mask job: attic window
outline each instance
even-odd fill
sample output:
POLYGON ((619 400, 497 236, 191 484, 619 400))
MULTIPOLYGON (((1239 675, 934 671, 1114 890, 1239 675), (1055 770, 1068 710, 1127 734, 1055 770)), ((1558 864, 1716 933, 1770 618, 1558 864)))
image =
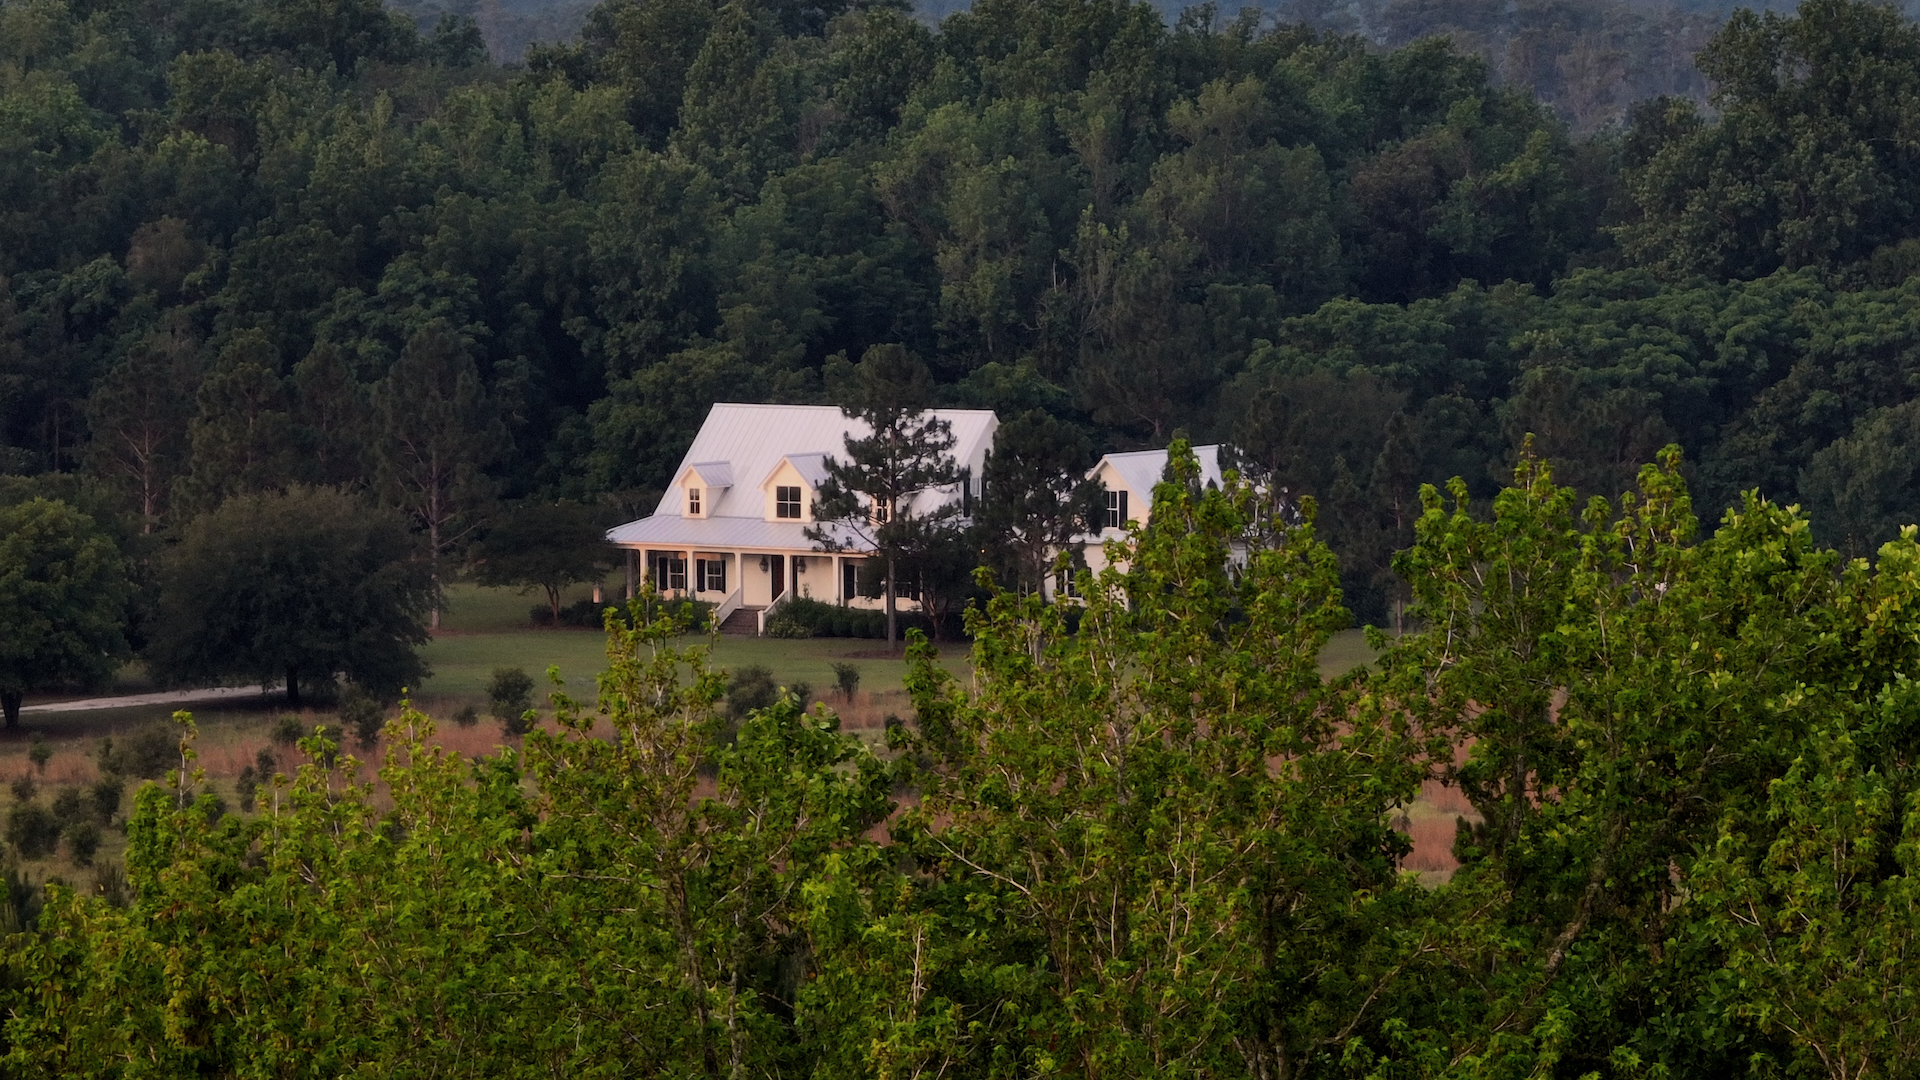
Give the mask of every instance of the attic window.
POLYGON ((1105 494, 1105 528, 1126 528, 1129 520, 1128 509, 1128 492, 1124 490, 1108 490, 1105 494))
POLYGON ((776 517, 783 519, 798 519, 802 517, 802 501, 801 488, 797 486, 776 486, 776 517))
POLYGON ((687 511, 690 516, 699 516, 702 512, 702 489, 690 486, 687 490, 687 511))

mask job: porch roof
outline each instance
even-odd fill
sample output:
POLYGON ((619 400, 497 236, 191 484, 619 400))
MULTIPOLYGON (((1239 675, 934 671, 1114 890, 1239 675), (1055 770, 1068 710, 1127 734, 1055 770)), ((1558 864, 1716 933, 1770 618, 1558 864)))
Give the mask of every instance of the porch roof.
MULTIPOLYGON (((676 515, 660 514, 618 526, 608 531, 608 540, 621 546, 675 549, 784 551, 802 554, 825 554, 805 534, 806 525, 796 522, 768 521, 762 518, 730 517, 687 518, 676 515)), ((840 526, 827 525, 828 534, 852 553, 862 554, 869 550, 852 531, 840 526)))

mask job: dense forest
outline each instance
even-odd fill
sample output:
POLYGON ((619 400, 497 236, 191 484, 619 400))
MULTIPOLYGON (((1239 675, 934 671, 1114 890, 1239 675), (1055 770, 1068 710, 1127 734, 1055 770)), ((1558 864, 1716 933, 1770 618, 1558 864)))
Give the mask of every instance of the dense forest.
POLYGON ((1580 491, 1614 491, 1664 443, 1680 443, 1704 505, 1732 506, 1746 489, 1809 506, 1825 540, 1869 552, 1916 502, 1913 271, 1920 268, 1919 30, 1890 7, 1822 0, 1790 16, 1735 14, 1698 54, 1713 102, 1656 97, 1590 134, 1444 38, 1384 50, 1355 35, 1195 8, 1168 26, 1152 7, 1101 0, 989 0, 931 27, 900 10, 803 1, 607 0, 572 44, 533 47, 520 67, 494 65, 472 19, 448 14, 428 30, 367 0, 312 5, 266 0, 7 2, 0 25, 0 470, 93 477, 148 534, 167 536, 230 496, 304 483, 353 485, 402 507, 419 453, 460 464, 434 480, 455 548, 499 501, 566 498, 642 514, 714 399, 824 400, 828 358, 895 342, 927 359, 943 401, 1016 415, 1038 408, 1082 426, 1093 450, 1165 445, 1176 433, 1236 445, 1247 468, 1317 497, 1356 612, 1377 620, 1395 589, 1387 557, 1409 540, 1416 485, 1459 476, 1483 496, 1509 471, 1525 433, 1580 491))
POLYGON ((196 730, 97 751, 98 785, 39 803, 31 771, 14 779, 5 840, 24 861, 125 828, 124 866, 80 891, 7 873, 0 901, 0 1074, 11 1076, 1336 1077, 1903 1077, 1920 1061, 1920 531, 1920 28, 1891 5, 1808 0, 1792 13, 1400 3, 1177 14, 1117 0, 984 0, 935 22, 901 7, 804 0, 609 0, 504 65, 473 10, 341 0, 0 0, 0 694, 12 743, 24 693, 105 681, 132 655, 174 682, 273 681, 334 695, 374 773, 328 728, 249 763, 229 808, 196 766, 196 730), (1004 592, 976 578, 965 680, 920 641, 879 751, 766 679, 759 707, 734 708, 685 607, 650 594, 612 611, 598 700, 500 709, 507 741, 477 758, 445 750, 419 711, 389 722, 374 696, 417 681, 444 569, 520 584, 588 579, 509 562, 596 551, 604 523, 647 511, 715 399, 852 403, 864 377, 903 417, 933 402, 995 409, 1006 422, 977 520, 1026 539, 1004 592), (1033 590, 1099 449, 1173 446, 1151 518, 1051 604, 1033 590), (1393 618, 1373 664, 1328 678, 1318 662, 1334 632, 1393 618), (1452 873, 1412 873, 1415 830, 1451 837, 1452 873), (1202 486, 1193 443, 1229 446, 1224 482, 1202 486))

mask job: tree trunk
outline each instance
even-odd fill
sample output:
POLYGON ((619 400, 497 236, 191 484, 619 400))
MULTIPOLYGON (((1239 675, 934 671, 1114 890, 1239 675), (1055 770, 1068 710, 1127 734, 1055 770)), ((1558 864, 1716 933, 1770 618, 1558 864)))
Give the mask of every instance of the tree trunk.
POLYGON ((286 670, 286 678, 287 698, 289 706, 297 708, 301 705, 298 670, 295 666, 289 665, 286 670))
POLYGON ((885 587, 886 627, 886 640, 890 650, 897 639, 896 621, 896 560, 890 555, 887 562, 887 573, 885 587))
POLYGON ((18 729, 23 697, 22 691, 9 690, 0 692, 0 706, 4 712, 4 725, 6 730, 10 731, 18 729))
POLYGON ((430 630, 437 631, 440 627, 441 606, 440 555, 440 535, 437 500, 429 503, 431 516, 428 523, 430 546, 430 571, 433 594, 432 607, 430 615, 430 630))
POLYGON ((545 588, 549 601, 553 627, 558 628, 561 624, 561 587, 548 584, 545 588))

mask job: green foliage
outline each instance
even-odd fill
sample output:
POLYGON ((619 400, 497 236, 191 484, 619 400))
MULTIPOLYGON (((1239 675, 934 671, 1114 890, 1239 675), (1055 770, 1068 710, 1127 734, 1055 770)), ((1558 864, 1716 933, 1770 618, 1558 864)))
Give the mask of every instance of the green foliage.
POLYGON ((129 653, 124 628, 130 589, 126 562, 114 543, 92 518, 59 501, 37 498, 0 508, 0 700, 7 729, 17 728, 23 696, 28 691, 71 685, 91 687, 106 683, 129 653))
POLYGON ((936 555, 956 535, 959 505, 949 502, 930 507, 919 506, 912 496, 927 489, 947 486, 960 479, 951 452, 954 442, 949 423, 932 415, 931 372, 921 359, 897 343, 870 347, 856 366, 838 357, 827 372, 846 416, 862 421, 868 435, 845 437, 844 455, 826 458, 828 478, 816 494, 812 517, 821 525, 807 526, 807 537, 824 550, 869 550, 886 568, 883 590, 888 643, 897 640, 897 599, 903 574, 924 577, 936 555))
POLYGON ((28 754, 28 758, 38 772, 44 777, 46 766, 52 755, 52 748, 46 741, 43 734, 39 732, 35 732, 30 736, 28 754))
POLYGON ((111 823, 120 808, 124 794, 125 781, 116 773, 103 773, 88 789, 89 812, 102 823, 111 823))
POLYGON ((387 720, 385 708, 373 697, 355 684, 349 687, 340 700, 338 715, 345 728, 352 731, 360 748, 365 751, 376 747, 387 720))
POLYGON ((6 824, 6 841, 22 859, 31 860, 44 859, 52 854, 61 834, 61 824, 52 811, 36 802, 19 800, 9 809, 6 824))
POLYGON ((102 835, 99 824, 89 819, 81 819, 65 825, 63 836, 70 859, 78 866, 89 867, 93 865, 94 857, 100 846, 102 835))
POLYGON ((521 505, 505 512, 468 554, 474 565, 473 579, 482 584, 523 586, 545 590, 552 623, 561 621, 561 595, 569 585, 601 578, 614 564, 613 552, 605 542, 603 518, 591 508, 569 503, 521 505))
POLYGON ((1700 69, 1714 84, 1715 121, 1706 123, 1689 104, 1655 101, 1637 112, 1627 142, 1635 159, 1623 178, 1639 213, 1621 229, 1622 247, 1630 258, 1672 273, 1748 278, 1784 268, 1837 266, 1865 262, 1878 248, 1907 238, 1916 225, 1916 149, 1894 133, 1913 123, 1920 80, 1920 31, 1893 7, 1842 0, 1814 0, 1789 16, 1737 12, 1699 56, 1700 69))
POLYGON ((264 683, 286 678, 290 701, 298 705, 302 678, 327 683, 336 671, 379 693, 393 691, 425 674, 414 648, 426 639, 425 616, 437 595, 411 540, 393 515, 368 508, 345 492, 302 487, 281 495, 239 497, 194 522, 162 565, 158 609, 147 659, 159 675, 186 683, 248 678, 264 683))
POLYGON ((521 668, 498 668, 492 672, 486 690, 488 696, 490 715, 502 722, 505 732, 511 736, 523 735, 528 729, 525 714, 533 708, 532 692, 535 684, 530 676, 521 668))
MULTIPOLYGON (((768 634, 773 635, 776 622, 795 637, 828 637, 881 638, 885 637, 886 617, 885 612, 833 604, 804 597, 795 597, 784 604, 769 623, 768 634)), ((904 620, 910 626, 917 620, 909 614, 904 620)))
MULTIPOLYGON (((143 786, 130 816, 125 886, 105 867, 85 895, 58 886, 8 955, 9 1065, 28 1074, 108 1072, 137 1051, 169 1070, 513 1074, 553 1063, 607 1075, 629 1069, 638 1044, 662 1073, 1207 1075, 1412 1075, 1467 1061, 1478 1074, 1774 1071, 1849 1076, 1911 1053, 1914 806, 1912 665, 1920 659, 1920 531, 1909 529, 1868 564, 1816 547, 1805 518, 1755 497, 1701 538, 1676 450, 1641 471, 1634 493, 1584 505, 1532 456, 1483 511, 1459 482, 1449 500, 1430 488, 1399 568, 1411 587, 1410 629, 1369 668, 1328 683, 1317 672, 1319 649, 1344 621, 1337 558, 1314 534, 1315 505, 1239 479, 1206 489, 1182 443, 1149 520, 1066 600, 1000 590, 971 614, 972 676, 963 686, 916 634, 909 679, 915 718, 886 724, 896 761, 884 765, 762 668, 720 674, 686 641, 690 613, 636 603, 608 623, 608 664, 596 711, 556 694, 554 724, 477 760, 432 748, 430 720, 408 707, 388 729, 380 793, 328 731, 303 739, 297 769, 264 756, 247 770, 252 817, 228 817, 197 769, 190 719, 165 783, 143 786), (1455 788, 1473 805, 1454 837, 1459 870, 1424 882, 1401 869, 1410 843, 1395 827, 1427 783, 1455 788), (550 987, 501 1000, 499 986, 550 987), (624 1024, 594 1025, 615 1001, 624 1024)), ((45 857, 62 832, 53 812, 21 801, 8 838, 24 857, 45 857)), ((36 893, 17 877, 6 912, 31 923, 36 893)), ((78 859, 89 833, 68 828, 67 850, 78 859)))
POLYGON ((844 702, 850 704, 858 690, 861 679, 861 671, 857 664, 835 661, 831 665, 835 678, 835 687, 840 693, 844 702))
POLYGON ((770 668, 760 665, 747 665, 731 673, 727 680, 725 697, 727 718, 736 722, 743 719, 754 711, 771 707, 779 698, 779 687, 770 668))

